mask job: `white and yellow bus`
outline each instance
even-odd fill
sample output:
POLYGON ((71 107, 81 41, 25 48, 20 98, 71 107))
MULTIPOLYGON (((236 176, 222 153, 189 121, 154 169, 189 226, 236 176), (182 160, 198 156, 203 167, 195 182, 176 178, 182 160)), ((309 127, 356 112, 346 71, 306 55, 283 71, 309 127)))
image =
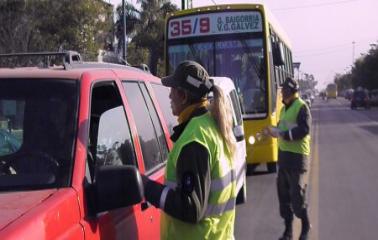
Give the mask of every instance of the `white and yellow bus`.
POLYGON ((333 98, 334 99, 338 98, 337 97, 337 85, 335 83, 331 83, 327 85, 326 91, 326 95, 327 99, 333 98))
POLYGON ((271 14, 267 11, 265 6, 260 4, 231 4, 210 6, 184 10, 173 13, 167 17, 165 39, 165 50, 166 74, 171 74, 179 63, 184 60, 195 60, 205 67, 211 76, 223 76, 231 78, 235 84, 242 108, 245 135, 247 142, 247 162, 249 166, 253 167, 261 163, 266 163, 269 172, 276 172, 277 152, 277 140, 267 137, 255 142, 256 136, 264 127, 277 124, 279 110, 281 103, 279 87, 287 76, 293 76, 292 58, 290 42, 271 14))

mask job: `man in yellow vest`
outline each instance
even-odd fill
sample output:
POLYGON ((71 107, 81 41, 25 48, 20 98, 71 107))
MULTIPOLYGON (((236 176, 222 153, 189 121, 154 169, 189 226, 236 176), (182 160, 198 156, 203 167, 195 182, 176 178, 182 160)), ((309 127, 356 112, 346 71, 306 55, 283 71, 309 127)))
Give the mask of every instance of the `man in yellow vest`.
POLYGON ((294 214, 301 220, 302 228, 299 239, 306 240, 309 238, 309 232, 311 227, 308 215, 306 197, 307 179, 307 175, 309 168, 310 142, 311 112, 305 102, 299 98, 298 92, 299 88, 298 82, 291 78, 287 78, 282 86, 282 94, 284 106, 281 110, 279 122, 277 128, 271 127, 267 129, 268 134, 278 138, 279 153, 278 158, 278 164, 279 168, 277 180, 277 186, 280 209, 280 214, 285 222, 285 230, 282 236, 278 240, 291 240, 293 237, 293 229, 292 227, 294 214))
POLYGON ((162 210, 161 229, 161 239, 215 239, 234 239, 236 184, 233 162, 236 141, 232 131, 232 115, 222 91, 210 81, 207 71, 198 63, 191 61, 183 61, 176 69, 173 75, 162 79, 163 85, 170 87, 170 96, 172 113, 178 117, 179 125, 174 128, 174 132, 171 138, 174 142, 174 146, 168 157, 165 176, 165 185, 155 182, 143 176, 146 200, 162 210), (215 99, 210 107, 206 95, 212 91, 215 99))

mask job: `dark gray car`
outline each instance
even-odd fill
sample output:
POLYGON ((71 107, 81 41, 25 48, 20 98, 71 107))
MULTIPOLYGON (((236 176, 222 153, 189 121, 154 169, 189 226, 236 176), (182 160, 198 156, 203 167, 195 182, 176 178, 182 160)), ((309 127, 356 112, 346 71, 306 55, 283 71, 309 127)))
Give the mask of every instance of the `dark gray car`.
POLYGON ((355 109, 359 107, 364 107, 362 108, 369 109, 370 107, 369 98, 367 93, 363 90, 355 90, 352 96, 351 103, 351 109, 355 109))

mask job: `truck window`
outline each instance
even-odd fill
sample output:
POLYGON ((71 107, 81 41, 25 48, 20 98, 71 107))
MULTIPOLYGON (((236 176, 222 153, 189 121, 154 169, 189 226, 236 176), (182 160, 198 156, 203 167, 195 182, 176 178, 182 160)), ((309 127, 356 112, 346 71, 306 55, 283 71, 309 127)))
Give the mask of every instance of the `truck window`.
MULTIPOLYGON (((92 91, 92 95, 90 123, 89 153, 88 160, 92 172, 95 167, 107 165, 119 166, 122 165, 136 165, 136 158, 128 121, 125 113, 120 95, 118 90, 113 82, 109 82, 105 84, 102 82, 95 85, 92 91)), ((91 174, 93 177, 93 172, 91 174)))
POLYGON ((146 172, 151 172, 161 167, 167 158, 168 154, 168 149, 163 130, 160 124, 157 113, 144 85, 137 82, 123 82, 124 89, 135 121, 141 145, 146 172))
POLYGON ((76 81, 61 79, 41 79, 33 81, 29 79, 2 79, 0 86, 0 181, 0 189, 24 190, 66 187, 71 179, 71 167, 73 163, 73 152, 75 141, 75 129, 77 108, 78 88, 76 81))
POLYGON ((24 115, 25 101, 20 99, 12 100, 6 100, 1 99, 0 102, 0 156, 4 156, 9 155, 18 151, 22 145, 23 139, 23 125, 24 115))
POLYGON ((178 124, 177 119, 172 113, 170 105, 169 92, 169 88, 162 85, 156 84, 151 84, 153 88, 156 97, 158 101, 165 120, 167 124, 168 129, 171 135, 173 134, 173 127, 177 125, 178 124))

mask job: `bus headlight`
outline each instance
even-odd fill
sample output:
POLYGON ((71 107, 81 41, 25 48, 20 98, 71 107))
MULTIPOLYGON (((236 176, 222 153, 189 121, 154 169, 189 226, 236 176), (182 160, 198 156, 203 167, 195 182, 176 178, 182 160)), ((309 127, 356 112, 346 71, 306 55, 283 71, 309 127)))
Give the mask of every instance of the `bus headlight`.
POLYGON ((254 136, 250 136, 248 139, 248 143, 251 145, 253 145, 256 141, 255 137, 254 136))

